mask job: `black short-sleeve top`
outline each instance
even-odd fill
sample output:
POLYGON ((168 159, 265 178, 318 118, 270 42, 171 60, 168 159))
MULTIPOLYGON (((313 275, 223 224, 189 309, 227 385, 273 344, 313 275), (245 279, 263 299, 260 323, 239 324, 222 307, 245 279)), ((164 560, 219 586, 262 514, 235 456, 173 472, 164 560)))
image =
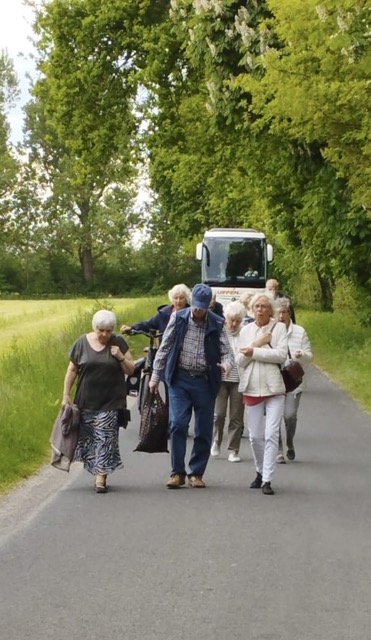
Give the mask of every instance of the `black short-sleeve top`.
POLYGON ((86 334, 79 337, 73 345, 70 352, 70 359, 78 368, 77 384, 75 402, 80 409, 103 411, 116 410, 126 407, 125 375, 117 358, 111 355, 111 345, 118 345, 124 355, 128 349, 128 345, 122 336, 113 334, 108 343, 101 351, 97 351, 90 347, 86 334))

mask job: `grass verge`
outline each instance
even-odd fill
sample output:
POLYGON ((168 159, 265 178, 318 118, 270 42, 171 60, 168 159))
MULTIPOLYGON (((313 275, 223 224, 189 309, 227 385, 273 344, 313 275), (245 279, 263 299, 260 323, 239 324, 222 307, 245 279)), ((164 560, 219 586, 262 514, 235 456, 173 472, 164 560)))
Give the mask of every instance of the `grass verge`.
POLYGON ((351 313, 326 313, 317 311, 303 311, 299 310, 297 314, 297 322, 306 328, 312 345, 314 356, 314 363, 327 372, 331 378, 343 388, 348 391, 364 410, 371 412, 370 368, 371 358, 371 327, 366 327, 359 323, 351 313))

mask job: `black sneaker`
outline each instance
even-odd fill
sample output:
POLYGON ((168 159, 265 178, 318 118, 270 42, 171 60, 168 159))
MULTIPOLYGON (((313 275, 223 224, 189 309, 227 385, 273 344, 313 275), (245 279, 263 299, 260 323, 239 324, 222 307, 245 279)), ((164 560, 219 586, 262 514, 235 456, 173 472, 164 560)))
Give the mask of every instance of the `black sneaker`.
POLYGON ((295 460, 295 452, 294 448, 291 448, 287 450, 287 457, 289 461, 295 460))
POLYGON ((263 494, 268 495, 274 495, 275 492, 274 491, 271 486, 271 483, 269 482, 265 482, 262 486, 262 490, 263 494))
POLYGON ((252 489, 258 488, 256 489, 261 488, 262 484, 262 477, 261 473, 257 472, 257 474, 255 480, 250 484, 250 488, 254 488, 252 489))

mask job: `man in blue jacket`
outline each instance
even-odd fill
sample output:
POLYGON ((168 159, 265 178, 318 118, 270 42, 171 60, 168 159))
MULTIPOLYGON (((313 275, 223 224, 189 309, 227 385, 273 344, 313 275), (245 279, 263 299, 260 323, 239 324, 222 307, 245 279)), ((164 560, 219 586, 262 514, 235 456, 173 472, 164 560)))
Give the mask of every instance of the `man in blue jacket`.
POLYGON ((212 293, 210 286, 198 284, 193 287, 191 307, 173 313, 168 324, 155 359, 150 385, 151 391, 156 391, 163 373, 169 389, 172 472, 166 486, 171 489, 177 489, 184 485, 186 477, 185 460, 189 424, 193 409, 195 417, 193 446, 189 462, 188 482, 191 487, 204 488, 203 476, 209 459, 212 440, 214 407, 216 398, 221 382, 221 370, 228 374, 234 362, 234 358, 224 326, 224 319, 209 310, 212 293))

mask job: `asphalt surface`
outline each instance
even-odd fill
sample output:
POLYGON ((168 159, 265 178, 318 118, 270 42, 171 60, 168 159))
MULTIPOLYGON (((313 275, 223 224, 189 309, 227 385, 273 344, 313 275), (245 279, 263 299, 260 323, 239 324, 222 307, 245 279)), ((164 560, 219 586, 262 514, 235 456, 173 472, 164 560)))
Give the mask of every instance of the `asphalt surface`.
POLYGON ((138 426, 135 420, 121 435, 121 449, 125 467, 111 476, 109 494, 95 495, 91 477, 76 464, 70 476, 49 467, 0 502, 0 640, 81 640, 105 640, 113 637, 119 640, 362 640, 371 638, 371 509, 370 486, 371 416, 361 411, 349 397, 312 366, 306 375, 308 388, 302 398, 296 442, 297 460, 277 467, 273 483, 277 495, 270 497, 247 487, 255 475, 248 440, 242 438, 242 463, 228 463, 225 446, 219 459, 210 460, 205 477, 208 487, 203 490, 184 488, 171 492, 164 487, 169 473, 169 454, 134 453, 138 426))

